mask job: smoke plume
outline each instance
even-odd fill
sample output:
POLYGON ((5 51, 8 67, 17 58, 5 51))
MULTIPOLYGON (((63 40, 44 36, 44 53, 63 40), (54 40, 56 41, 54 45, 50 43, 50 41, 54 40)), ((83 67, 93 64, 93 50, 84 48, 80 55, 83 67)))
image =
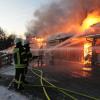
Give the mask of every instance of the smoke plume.
POLYGON ((81 27, 83 21, 87 16, 90 13, 96 11, 98 11, 100 15, 100 0, 54 0, 53 2, 47 5, 42 6, 40 9, 36 10, 35 14, 34 12, 35 19, 33 19, 29 22, 28 31, 29 33, 38 34, 36 35, 41 35, 41 36, 43 35, 48 36, 50 34, 54 34, 60 32, 64 32, 69 33, 67 32, 76 33, 80 32, 79 27, 81 27))

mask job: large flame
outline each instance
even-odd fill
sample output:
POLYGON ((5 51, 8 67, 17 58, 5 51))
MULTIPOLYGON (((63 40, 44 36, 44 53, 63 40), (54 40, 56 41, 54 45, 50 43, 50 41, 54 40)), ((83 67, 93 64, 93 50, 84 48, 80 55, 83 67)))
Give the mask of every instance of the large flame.
POLYGON ((93 25, 100 22, 100 17, 99 12, 95 11, 93 12, 89 14, 88 14, 87 18, 83 21, 82 27, 82 31, 84 31, 88 29, 93 25))

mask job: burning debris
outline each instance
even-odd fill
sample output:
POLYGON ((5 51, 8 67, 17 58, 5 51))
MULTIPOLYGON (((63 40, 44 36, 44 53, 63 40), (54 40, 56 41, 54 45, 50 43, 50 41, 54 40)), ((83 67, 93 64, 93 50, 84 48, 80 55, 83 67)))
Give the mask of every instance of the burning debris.
POLYGON ((98 0, 53 0, 55 1, 49 4, 51 5, 48 5, 37 10, 34 14, 36 18, 36 19, 30 21, 30 26, 28 28, 29 33, 37 34, 39 35, 43 35, 47 36, 51 34, 63 32, 67 33, 71 32, 72 33, 81 33, 88 29, 90 26, 99 22, 100 22, 100 1, 98 0))

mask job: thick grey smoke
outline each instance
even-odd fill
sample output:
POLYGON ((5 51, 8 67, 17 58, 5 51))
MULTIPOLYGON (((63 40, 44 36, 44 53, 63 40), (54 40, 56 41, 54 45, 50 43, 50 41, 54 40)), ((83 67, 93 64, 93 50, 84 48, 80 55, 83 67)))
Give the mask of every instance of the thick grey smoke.
POLYGON ((60 32, 71 32, 76 33, 78 28, 76 27, 80 27, 82 25, 82 21, 83 21, 85 17, 86 19, 87 14, 92 12, 96 10, 100 11, 100 0, 53 0, 55 1, 47 5, 43 6, 34 13, 35 19, 30 21, 28 28, 28 31, 31 33, 36 34, 43 35, 45 34, 46 36, 50 34, 54 34, 60 32))

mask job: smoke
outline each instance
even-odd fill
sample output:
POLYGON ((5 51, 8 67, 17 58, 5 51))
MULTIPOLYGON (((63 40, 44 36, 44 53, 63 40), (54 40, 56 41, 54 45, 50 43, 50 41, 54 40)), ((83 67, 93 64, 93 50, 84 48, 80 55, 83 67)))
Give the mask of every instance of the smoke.
POLYGON ((76 33, 80 32, 79 27, 81 27, 83 21, 87 16, 90 13, 96 10, 97 11, 100 13, 100 0, 54 0, 53 2, 47 5, 42 6, 40 9, 36 10, 36 12, 34 14, 35 19, 33 19, 29 22, 28 27, 28 29, 27 27, 29 33, 31 33, 43 36, 45 36, 43 35, 48 36, 50 34, 54 34, 60 32, 64 32, 69 33, 67 32, 76 33))

